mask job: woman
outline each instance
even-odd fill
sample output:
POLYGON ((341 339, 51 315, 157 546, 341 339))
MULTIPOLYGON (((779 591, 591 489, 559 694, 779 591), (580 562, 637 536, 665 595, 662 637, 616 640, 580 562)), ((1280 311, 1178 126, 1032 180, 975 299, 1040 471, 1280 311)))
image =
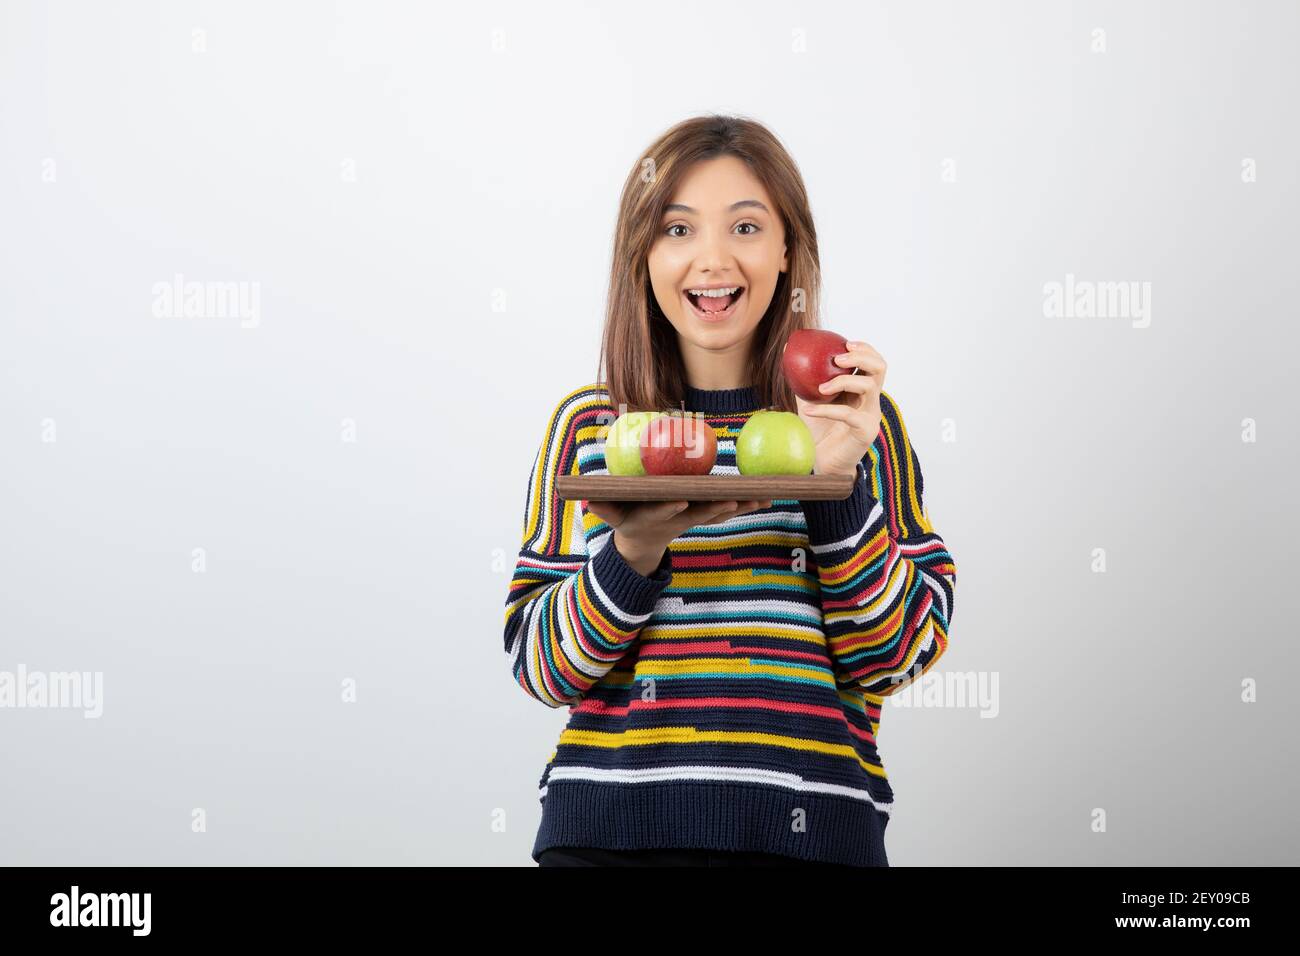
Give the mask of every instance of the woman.
POLYGON ((894 797, 876 746, 882 699, 922 675, 944 651, 953 610, 956 565, 922 505, 922 475, 897 405, 882 388, 887 364, 875 349, 860 340, 834 359, 845 372, 825 384, 826 404, 795 397, 780 371, 782 350, 791 330, 818 325, 819 260, 813 221, 798 168, 770 131, 750 120, 712 115, 684 121, 657 138, 626 179, 619 214, 598 382, 572 390, 555 406, 531 470, 521 550, 506 601, 504 642, 515 679, 527 694, 553 707, 571 706, 570 718, 539 782, 543 816, 531 856, 541 865, 809 863, 888 866, 883 837, 894 797), (845 500, 619 504, 560 500, 554 488, 557 475, 606 473, 602 436, 616 416, 628 410, 667 410, 682 407, 703 416, 718 438, 714 474, 735 474, 735 438, 754 410, 794 410, 816 439, 814 474, 854 475, 854 491, 845 500))

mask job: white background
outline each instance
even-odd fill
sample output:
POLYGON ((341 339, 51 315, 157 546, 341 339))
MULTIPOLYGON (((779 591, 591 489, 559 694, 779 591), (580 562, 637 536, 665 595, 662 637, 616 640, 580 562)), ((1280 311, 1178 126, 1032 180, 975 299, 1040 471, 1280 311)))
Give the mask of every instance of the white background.
POLYGON ((539 811, 535 786, 568 712, 547 710, 512 683, 502 641, 503 604, 522 525, 527 473, 551 408, 564 393, 594 380, 618 189, 657 133, 691 114, 732 111, 767 123, 800 163, 816 217, 826 289, 824 325, 879 348, 924 472, 927 509, 959 567, 950 648, 935 670, 998 676, 999 708, 884 709, 879 747, 898 800, 887 837, 891 864, 1295 864, 1297 855, 1295 545, 1297 223, 1297 8, 1291 3, 484 3, 4 3, 0 28, 0 670, 102 671, 105 712, 0 709, 0 862, 29 864, 440 863, 527 865, 539 811), (1046 318, 1043 285, 1078 280, 1151 282, 1151 321, 1046 318), (260 319, 155 317, 153 285, 185 279, 257 283, 260 319), (342 681, 356 681, 357 703, 340 702, 342 681))

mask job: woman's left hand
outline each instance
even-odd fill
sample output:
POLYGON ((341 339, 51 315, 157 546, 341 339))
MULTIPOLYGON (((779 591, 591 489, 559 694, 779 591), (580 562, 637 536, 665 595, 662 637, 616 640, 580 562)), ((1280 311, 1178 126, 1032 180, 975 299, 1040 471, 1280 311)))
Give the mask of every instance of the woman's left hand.
POLYGON ((880 398, 887 366, 881 354, 866 342, 848 342, 850 351, 835 356, 833 362, 851 371, 833 378, 821 386, 822 393, 835 398, 823 403, 810 402, 795 396, 798 413, 808 426, 815 441, 814 474, 856 474, 856 468, 878 436, 882 424, 880 398))

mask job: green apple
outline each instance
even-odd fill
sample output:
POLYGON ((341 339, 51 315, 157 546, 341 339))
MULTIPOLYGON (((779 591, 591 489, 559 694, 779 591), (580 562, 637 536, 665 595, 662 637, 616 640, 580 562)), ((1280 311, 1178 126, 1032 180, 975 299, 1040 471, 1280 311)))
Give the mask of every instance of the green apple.
POLYGON ((647 475, 640 456, 640 440, 646 425, 655 418, 661 417, 666 413, 656 411, 628 412, 618 417, 610 427, 605 440, 605 458, 609 475, 647 475))
POLYGON ((815 462, 815 443, 808 425, 794 412, 761 410, 753 413, 741 429, 736 441, 736 463, 741 475, 810 475, 815 462))

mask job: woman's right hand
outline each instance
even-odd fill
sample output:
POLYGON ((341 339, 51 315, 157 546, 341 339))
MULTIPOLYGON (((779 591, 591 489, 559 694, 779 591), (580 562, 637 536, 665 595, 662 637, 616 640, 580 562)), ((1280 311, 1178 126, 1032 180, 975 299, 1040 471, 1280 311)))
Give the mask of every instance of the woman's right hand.
POLYGON ((669 544, 688 529, 701 525, 717 523, 738 515, 770 507, 772 501, 764 500, 690 502, 686 501, 650 502, 608 502, 588 501, 586 507, 614 529, 613 543, 628 565, 644 576, 648 576, 655 570, 669 544))

